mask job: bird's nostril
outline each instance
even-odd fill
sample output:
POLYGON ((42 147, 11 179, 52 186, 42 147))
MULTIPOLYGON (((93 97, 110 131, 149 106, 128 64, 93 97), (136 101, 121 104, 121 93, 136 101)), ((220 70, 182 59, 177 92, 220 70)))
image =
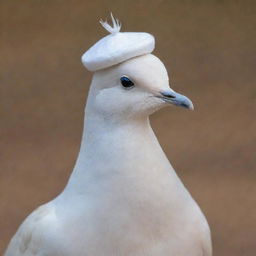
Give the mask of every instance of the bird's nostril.
POLYGON ((175 98, 175 96, 173 95, 166 95, 166 97, 171 98, 175 98))
POLYGON ((166 98, 175 98, 176 96, 174 94, 167 92, 162 92, 161 94, 166 98))

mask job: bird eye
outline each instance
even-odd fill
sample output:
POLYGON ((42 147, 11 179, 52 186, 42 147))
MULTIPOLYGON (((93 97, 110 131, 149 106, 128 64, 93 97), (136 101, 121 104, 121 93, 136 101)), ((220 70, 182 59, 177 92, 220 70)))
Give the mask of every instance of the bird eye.
POLYGON ((126 76, 122 76, 120 79, 121 83, 123 87, 129 89, 133 87, 134 85, 134 83, 126 76))

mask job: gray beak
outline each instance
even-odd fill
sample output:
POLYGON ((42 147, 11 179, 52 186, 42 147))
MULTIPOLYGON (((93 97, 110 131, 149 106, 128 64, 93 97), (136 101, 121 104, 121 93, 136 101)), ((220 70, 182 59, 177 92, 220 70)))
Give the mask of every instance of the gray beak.
POLYGON ((161 92, 161 96, 159 96, 161 99, 168 103, 170 103, 174 105, 184 107, 188 109, 193 110, 194 108, 192 101, 187 97, 183 95, 171 90, 169 90, 161 92))

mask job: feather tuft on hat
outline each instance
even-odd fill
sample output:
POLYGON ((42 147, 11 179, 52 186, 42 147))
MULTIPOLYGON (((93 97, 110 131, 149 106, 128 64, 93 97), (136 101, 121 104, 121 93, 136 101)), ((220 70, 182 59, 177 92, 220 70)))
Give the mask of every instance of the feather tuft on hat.
POLYGON ((101 18, 100 23, 109 33, 114 34, 120 32, 121 26, 121 24, 117 18, 116 20, 111 12, 111 14, 112 26, 110 24, 109 25, 107 21, 103 21, 101 18))

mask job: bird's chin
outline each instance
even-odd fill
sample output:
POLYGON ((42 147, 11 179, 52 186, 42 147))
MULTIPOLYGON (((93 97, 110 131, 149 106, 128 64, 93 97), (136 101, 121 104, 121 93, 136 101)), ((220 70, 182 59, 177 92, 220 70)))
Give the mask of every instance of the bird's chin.
POLYGON ((158 103, 153 105, 150 108, 149 106, 145 112, 145 114, 149 116, 150 115, 151 115, 160 110, 168 106, 170 106, 170 104, 167 104, 167 103, 163 101, 159 101, 158 103))

